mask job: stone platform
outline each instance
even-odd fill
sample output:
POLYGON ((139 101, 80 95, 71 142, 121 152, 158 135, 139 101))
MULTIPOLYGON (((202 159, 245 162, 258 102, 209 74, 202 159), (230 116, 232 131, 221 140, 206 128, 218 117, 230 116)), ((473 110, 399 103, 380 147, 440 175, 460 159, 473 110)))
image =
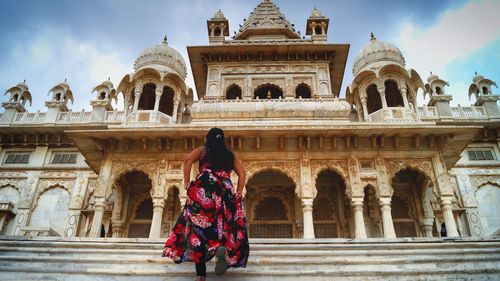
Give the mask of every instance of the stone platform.
MULTIPOLYGON (((500 239, 414 239, 378 239, 317 239, 313 240, 299 239, 251 239, 251 253, 247 268, 243 269, 231 269, 222 277, 214 277, 213 272, 213 261, 207 265, 209 275, 208 280, 347 280, 500 280, 500 239)), ((54 238, 48 237, 40 238, 0 237, 0 279, 5 281, 18 280, 181 280, 194 280, 194 263, 185 263, 178 265, 167 259, 159 257, 164 240, 134 239, 120 239, 54 238)))

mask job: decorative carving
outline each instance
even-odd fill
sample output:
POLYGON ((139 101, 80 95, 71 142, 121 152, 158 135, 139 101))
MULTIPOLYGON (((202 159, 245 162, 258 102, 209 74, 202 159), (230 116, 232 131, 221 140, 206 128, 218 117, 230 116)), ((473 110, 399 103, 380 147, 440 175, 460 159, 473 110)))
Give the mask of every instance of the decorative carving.
POLYGON ((244 165, 248 175, 248 179, 252 178, 256 173, 267 170, 271 170, 281 172, 290 178, 295 184, 296 189, 295 190, 297 196, 300 196, 300 170, 299 166, 300 166, 298 161, 244 161, 244 165))
POLYGON ((389 177, 392 179, 398 171, 405 169, 414 169, 422 173, 434 182, 435 180, 434 174, 432 168, 432 161, 425 159, 391 159, 386 161, 386 165, 389 177))
POLYGON ((496 186, 500 187, 500 177, 497 175, 473 175, 475 176, 470 176, 470 178, 471 184, 474 189, 474 191, 478 191, 476 190, 483 185, 488 184, 496 185, 496 186))

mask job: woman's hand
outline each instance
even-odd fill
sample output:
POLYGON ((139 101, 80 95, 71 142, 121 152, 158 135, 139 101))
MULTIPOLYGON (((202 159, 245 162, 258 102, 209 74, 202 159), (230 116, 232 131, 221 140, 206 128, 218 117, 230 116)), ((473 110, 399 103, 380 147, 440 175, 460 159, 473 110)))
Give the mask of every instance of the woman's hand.
POLYGON ((242 199, 242 193, 238 191, 236 191, 236 193, 234 195, 235 199, 242 199))
POLYGON ((185 186, 184 185, 185 190, 189 190, 188 189, 191 183, 191 181, 186 181, 185 186))

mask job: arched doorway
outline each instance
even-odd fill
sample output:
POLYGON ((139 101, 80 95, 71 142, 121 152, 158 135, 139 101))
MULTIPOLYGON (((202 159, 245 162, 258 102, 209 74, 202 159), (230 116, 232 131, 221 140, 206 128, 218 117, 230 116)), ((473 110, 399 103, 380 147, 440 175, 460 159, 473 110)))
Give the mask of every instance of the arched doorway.
POLYGON ((283 90, 279 87, 277 85, 271 84, 265 84, 257 87, 254 92, 254 98, 263 99, 276 99, 283 98, 283 90))
POLYGON ((402 107, 405 105, 404 104, 401 92, 396 82, 392 80, 389 80, 385 81, 385 97, 387 102, 387 106, 390 107, 402 107))
POLYGON ((70 196, 68 191, 63 187, 57 185, 43 192, 37 199, 36 206, 31 215, 29 226, 45 228, 50 228, 55 231, 59 235, 63 237, 68 215, 70 196))
POLYGON ((13 186, 8 185, 0 187, 0 202, 12 204, 12 209, 3 209, 0 213, 0 235, 14 235, 14 219, 17 212, 17 204, 19 200, 20 195, 18 190, 13 186))
POLYGON ((132 171, 124 174, 117 179, 115 183, 115 195, 112 215, 113 237, 144 238, 148 238, 151 226, 153 211, 153 205, 150 192, 152 186, 151 181, 147 174, 140 171, 132 171))
POLYGON ((320 173, 316 180, 317 195, 313 203, 313 217, 315 236, 317 238, 330 238, 349 237, 350 233, 348 219, 350 213, 349 202, 345 194, 345 182, 339 174, 333 171, 327 170, 320 173))
POLYGON ((434 213, 432 209, 429 191, 432 187, 428 178, 421 172, 411 169, 404 169, 395 174, 392 180, 392 185, 394 192, 391 201, 391 210, 395 231, 397 237, 417 237, 432 236, 432 224, 425 225, 422 222, 434 221, 434 213))
POLYGON ((232 84, 227 88, 226 95, 226 99, 241 99, 242 97, 242 92, 241 88, 237 85, 236 84, 232 84))
POLYGON ((174 107, 174 101, 175 93, 173 89, 170 87, 166 86, 163 88, 163 92, 160 99, 159 106, 159 111, 171 116, 173 115, 174 107))
POLYGON ((166 202, 163 215, 163 237, 167 237, 174 224, 175 224, 180 214, 182 208, 179 196, 179 189, 175 186, 170 188, 168 192, 168 196, 166 202))
POLYGON ((311 98, 311 90, 310 88, 307 84, 303 83, 302 83, 297 86, 295 91, 296 95, 296 98, 302 98, 306 99, 311 98))
POLYGON ((138 110, 153 110, 154 108, 155 101, 156 95, 155 96, 156 85, 151 83, 148 83, 143 86, 143 89, 139 99, 138 110))
POLYGON ((372 238, 383 237, 382 219, 380 209, 376 195, 375 187, 369 185, 364 188, 364 196, 363 213, 367 237, 372 238))
POLYGON ((299 237, 296 220, 297 214, 301 212, 299 199, 295 197, 295 184, 288 176, 276 171, 264 171, 256 174, 249 179, 246 186, 247 194, 245 198, 245 204, 248 210, 249 236, 253 238, 294 238, 299 237))
POLYGON ((487 184, 480 187, 476 192, 476 196, 478 203, 478 207, 480 216, 481 224, 483 228, 484 234, 488 236, 492 235, 496 233, 500 230, 500 205, 497 203, 500 202, 500 187, 491 184, 487 184))
POLYGON ((367 88, 366 92, 367 98, 367 106, 368 114, 370 114, 382 109, 382 103, 380 94, 377 89, 377 85, 372 84, 367 88))

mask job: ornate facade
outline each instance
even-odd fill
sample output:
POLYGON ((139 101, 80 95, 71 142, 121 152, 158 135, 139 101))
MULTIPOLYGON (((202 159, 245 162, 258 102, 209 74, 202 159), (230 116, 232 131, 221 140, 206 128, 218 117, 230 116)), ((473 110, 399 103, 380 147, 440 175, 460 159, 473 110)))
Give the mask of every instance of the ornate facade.
POLYGON ((32 95, 24 82, 6 90, 9 100, 1 104, 5 110, 0 116, 0 231, 6 235, 84 237, 165 237, 176 219, 186 199, 182 175, 183 159, 187 153, 204 142, 203 138, 210 127, 217 126, 226 130, 228 144, 243 161, 247 174, 245 201, 251 237, 281 238, 350 237, 360 238, 385 237, 487 236, 497 234, 500 224, 496 202, 500 197, 500 114, 497 104, 498 96, 492 94, 493 81, 476 74, 468 92, 477 100, 471 107, 449 106, 453 97, 446 92, 446 81, 433 74, 424 82, 415 70, 407 69, 403 54, 392 44, 379 41, 372 35, 370 43, 360 51, 353 64, 354 79, 342 99, 340 90, 350 45, 327 43, 329 19, 315 8, 306 22, 306 38, 302 36, 271 1, 265 0, 257 6, 232 39, 228 39, 229 23, 220 9, 207 22, 209 45, 187 47, 198 99, 193 99, 193 90, 185 84, 187 70, 184 58, 165 41, 143 51, 136 61, 133 73, 125 75, 116 88, 110 80, 94 87, 91 112, 69 110, 73 94, 66 80, 51 89, 46 113, 26 111, 32 95), (417 105, 416 96, 422 93, 431 97, 428 105, 417 105), (114 109, 112 103, 121 94, 124 99, 124 109, 114 109))

